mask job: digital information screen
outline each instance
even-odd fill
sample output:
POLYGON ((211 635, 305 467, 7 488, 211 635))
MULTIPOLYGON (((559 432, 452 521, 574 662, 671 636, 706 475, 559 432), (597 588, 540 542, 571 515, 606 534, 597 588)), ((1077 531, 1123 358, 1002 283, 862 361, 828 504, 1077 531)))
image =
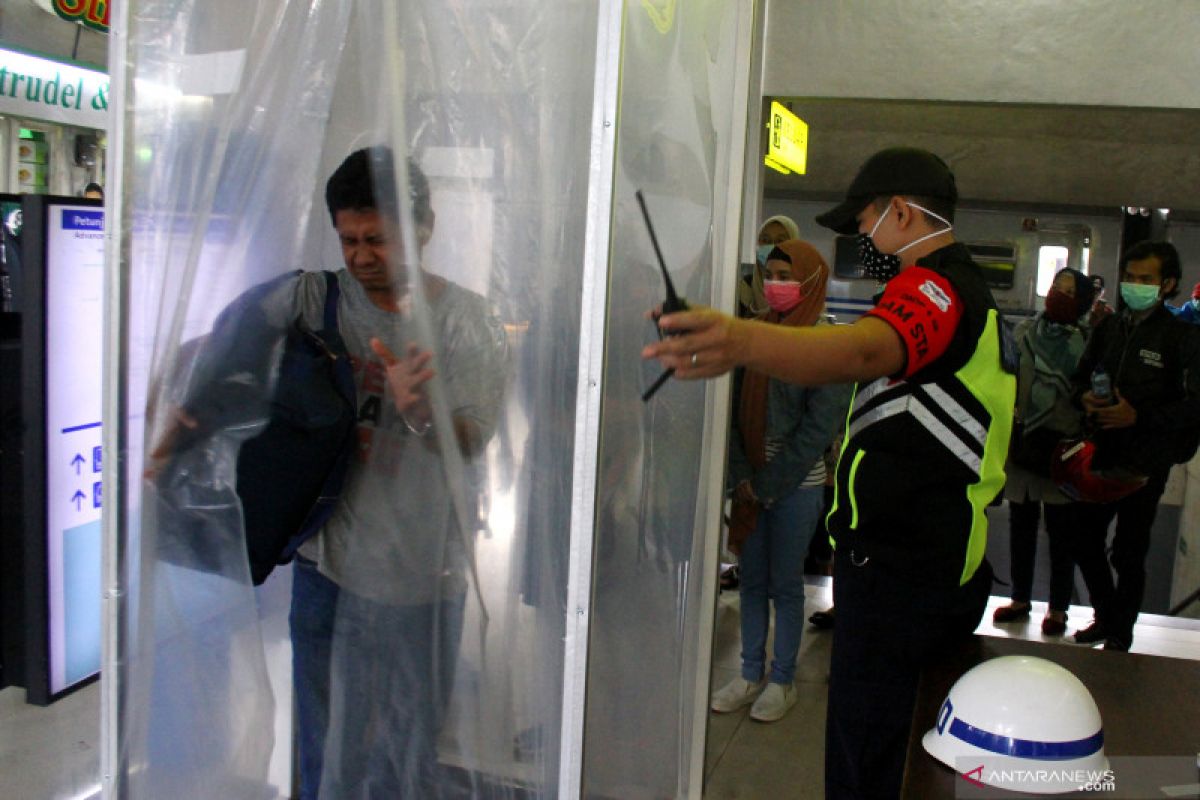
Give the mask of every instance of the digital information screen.
POLYGON ((101 616, 101 511, 103 502, 101 433, 104 231, 104 211, 97 207, 50 205, 46 210, 45 273, 45 424, 49 689, 52 696, 100 671, 101 616))

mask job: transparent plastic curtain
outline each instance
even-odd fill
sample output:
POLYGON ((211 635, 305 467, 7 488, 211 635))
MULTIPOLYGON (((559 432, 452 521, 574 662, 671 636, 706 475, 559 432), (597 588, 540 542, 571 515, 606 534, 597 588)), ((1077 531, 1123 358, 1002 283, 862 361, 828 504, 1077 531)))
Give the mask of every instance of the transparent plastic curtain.
POLYGON ((285 765, 276 785, 286 782, 291 699, 286 690, 286 626, 287 574, 257 590, 250 587, 233 480, 237 446, 265 423, 271 369, 246 374, 245 390, 226 425, 202 446, 188 451, 181 489, 166 499, 146 472, 160 468, 147 457, 179 423, 175 410, 190 387, 190 374, 218 311, 246 288, 308 261, 301 234, 312 209, 313 184, 349 14, 340 5, 321 2, 261 3, 148 0, 132 4, 123 55, 133 80, 125 114, 126 162, 123 239, 127 260, 128 313, 126 442, 124 488, 132 513, 127 531, 121 613, 125 662, 117 665, 121 682, 117 785, 127 797, 244 797, 261 795, 271 780, 273 757, 285 765), (182 539, 196 544, 191 550, 174 548, 182 539))
POLYGON ((739 4, 722 2, 645 2, 627 1, 621 59, 620 115, 617 136, 604 391, 597 502, 594 581, 585 729, 584 795, 589 797, 634 798, 698 796, 690 773, 697 737, 704 736, 704 722, 696 714, 697 681, 706 682, 707 653, 702 653, 702 584, 715 582, 715 572, 705 575, 706 483, 711 470, 722 470, 723 456, 705 448, 706 410, 715 390, 710 383, 669 381, 646 403, 640 396, 659 374, 658 365, 639 361, 640 347, 656 334, 644 312, 664 299, 664 287, 652 245, 634 195, 641 188, 675 289, 691 303, 711 305, 725 210, 738 193, 726 185, 730 154, 740 154, 744 116, 734 112, 734 54, 739 4))
MULTIPOLYGON (((433 353, 432 426, 419 446, 408 433, 375 429, 362 469, 362 485, 384 474, 395 483, 383 521, 395 530, 370 531, 370 513, 359 516, 367 529, 323 536, 318 560, 340 586, 333 639, 328 731, 320 787, 320 797, 555 796, 557 788, 570 504, 596 7, 596 3, 394 3, 380 1, 357 4, 327 147, 338 151, 383 141, 418 167, 431 186, 433 219, 424 229, 418 211, 394 258, 410 265, 401 304, 411 309, 411 324, 400 315, 396 346, 412 343, 433 353), (477 445, 465 448, 456 436, 464 422, 479 435, 477 445)), ((398 204, 420 203, 417 176, 410 172, 399 183, 398 204)))
POLYGON ((132 511, 122 615, 128 660, 121 664, 120 785, 127 797, 258 797, 290 794, 287 775, 296 728, 305 797, 554 796, 558 781, 564 621, 596 2, 329 2, 322 0, 163 2, 133 3, 125 55, 135 83, 128 116, 127 229, 130 297, 126 491, 132 511), (350 152, 373 145, 391 148, 393 173, 370 161, 385 226, 382 260, 399 270, 386 298, 366 291, 372 268, 339 273, 339 327, 354 363, 359 441, 339 507, 320 534, 302 548, 307 567, 278 567, 261 587, 251 586, 236 485, 237 450, 266 426, 278 372, 282 330, 298 317, 319 329, 324 285, 318 271, 350 267, 323 200, 324 182, 350 152), (402 359, 410 345, 431 354, 432 380, 422 388, 423 404, 404 413, 373 337, 402 359), (217 377, 226 393, 218 423, 196 421, 217 377), (227 327, 249 309, 268 322, 256 328, 227 327), (432 216, 421 211, 421 174, 428 183, 432 216), (292 684, 292 651, 308 676, 292 684), (184 449, 177 442, 198 428, 204 435, 184 449))

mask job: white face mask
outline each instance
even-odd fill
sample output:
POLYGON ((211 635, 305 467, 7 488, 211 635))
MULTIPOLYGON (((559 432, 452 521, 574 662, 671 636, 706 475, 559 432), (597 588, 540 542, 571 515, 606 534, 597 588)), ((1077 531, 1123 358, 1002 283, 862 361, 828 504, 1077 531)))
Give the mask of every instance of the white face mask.
MULTIPOLYGON (((897 249, 894 253, 897 255, 919 243, 929 239, 952 231, 953 227, 951 223, 943 217, 917 204, 905 201, 911 208, 915 208, 941 221, 947 228, 927 234, 897 249)), ((878 221, 875 227, 878 228, 878 221)))
POLYGON ((890 212, 891 205, 889 204, 881 216, 879 216, 875 224, 867 235, 873 241, 873 237, 884 220, 890 212))

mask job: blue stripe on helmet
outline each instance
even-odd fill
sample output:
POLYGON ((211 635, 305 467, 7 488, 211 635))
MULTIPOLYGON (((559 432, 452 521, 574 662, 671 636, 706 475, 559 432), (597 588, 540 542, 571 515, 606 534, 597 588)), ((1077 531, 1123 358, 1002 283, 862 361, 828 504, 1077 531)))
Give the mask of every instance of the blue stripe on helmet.
POLYGON ((1094 735, 1080 740, 1061 742, 1044 742, 1021 739, 991 733, 974 727, 957 718, 950 723, 949 734, 971 745, 1000 755, 1047 760, 1065 760, 1079 758, 1091 755, 1099 751, 1103 745, 1103 729, 1098 730, 1094 735))

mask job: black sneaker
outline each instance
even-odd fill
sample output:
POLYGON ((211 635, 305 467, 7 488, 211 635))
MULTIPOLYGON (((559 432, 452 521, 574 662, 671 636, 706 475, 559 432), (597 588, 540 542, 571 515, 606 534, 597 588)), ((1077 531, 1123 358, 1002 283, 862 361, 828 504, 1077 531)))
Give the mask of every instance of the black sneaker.
POLYGON ((1108 638, 1103 626, 1097 621, 1093 621, 1089 626, 1078 631, 1072 636, 1075 643, 1087 645, 1092 645, 1103 641, 1108 638))
POLYGON ((740 571, 738 565, 732 565, 721 573, 719 583, 721 591, 738 589, 740 584, 740 571))
POLYGON ((1110 651, 1128 652, 1131 646, 1131 642, 1119 636, 1110 636, 1105 639, 1103 650, 1110 651))
POLYGON ((833 628, 835 623, 835 618, 834 607, 830 607, 827 611, 818 611, 812 614, 808 620, 811 625, 820 630, 828 630, 833 628))
POLYGON ((996 608, 993 615, 993 623, 1000 624, 1014 622, 1022 622, 1029 619, 1031 611, 1031 605, 1026 602, 1018 602, 1014 601, 1008 605, 996 608))

